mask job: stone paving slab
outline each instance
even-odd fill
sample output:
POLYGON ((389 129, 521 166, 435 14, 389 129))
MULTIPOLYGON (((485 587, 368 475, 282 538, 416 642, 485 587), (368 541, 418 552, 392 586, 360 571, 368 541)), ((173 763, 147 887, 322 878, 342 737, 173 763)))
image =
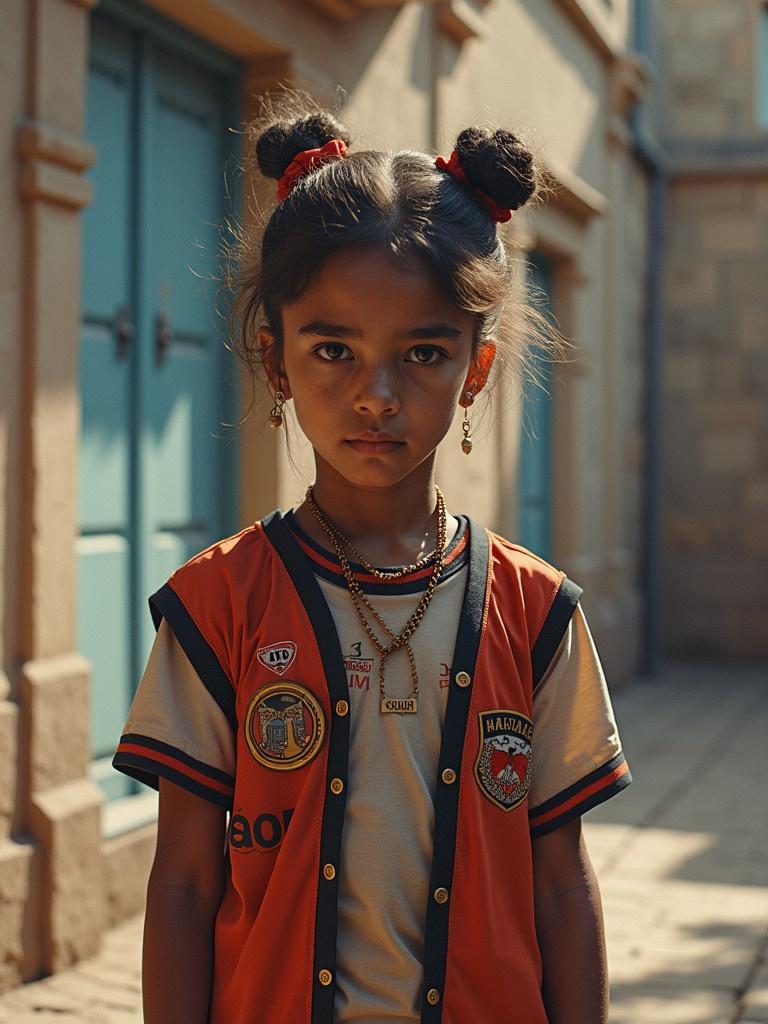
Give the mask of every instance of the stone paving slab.
MULTIPOLYGON (((765 780, 765 738, 768 733, 768 671, 690 664, 671 668, 658 678, 635 682, 614 697, 618 723, 635 781, 627 790, 585 816, 585 834, 602 890, 612 992, 610 1024, 768 1024, 768 787, 765 780)), ((107 934, 100 955, 54 977, 29 984, 0 997, 0 1024, 141 1024, 140 957, 142 918, 138 916, 107 934)))

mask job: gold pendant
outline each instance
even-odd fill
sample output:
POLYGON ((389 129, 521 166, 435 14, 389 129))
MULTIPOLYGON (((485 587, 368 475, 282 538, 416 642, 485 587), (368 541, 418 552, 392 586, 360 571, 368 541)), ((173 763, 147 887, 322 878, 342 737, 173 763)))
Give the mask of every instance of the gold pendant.
POLYGON ((380 703, 380 709, 381 713, 417 713, 418 709, 416 696, 412 696, 405 698, 395 698, 382 695, 380 703))

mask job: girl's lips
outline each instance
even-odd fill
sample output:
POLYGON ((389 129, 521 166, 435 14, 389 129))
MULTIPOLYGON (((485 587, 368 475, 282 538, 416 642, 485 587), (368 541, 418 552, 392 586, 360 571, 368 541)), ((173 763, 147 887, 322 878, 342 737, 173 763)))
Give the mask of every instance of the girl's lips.
POLYGON ((344 442, 356 451, 362 454, 375 455, 380 455, 393 452, 404 446, 404 442, 399 441, 385 440, 371 441, 373 440, 351 439, 344 442))

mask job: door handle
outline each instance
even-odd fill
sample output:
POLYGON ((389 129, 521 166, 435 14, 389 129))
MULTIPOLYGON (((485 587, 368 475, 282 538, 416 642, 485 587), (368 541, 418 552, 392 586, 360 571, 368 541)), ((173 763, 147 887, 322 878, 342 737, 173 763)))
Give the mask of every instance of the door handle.
POLYGON ((129 315, 129 311, 127 306, 123 306, 116 312, 114 324, 115 332, 115 344, 116 358, 121 359, 126 358, 136 332, 134 325, 130 322, 129 315))
POLYGON ((169 315, 165 312, 160 312, 156 318, 155 345, 155 356, 157 364, 160 365, 164 362, 173 340, 173 332, 170 326, 169 315))

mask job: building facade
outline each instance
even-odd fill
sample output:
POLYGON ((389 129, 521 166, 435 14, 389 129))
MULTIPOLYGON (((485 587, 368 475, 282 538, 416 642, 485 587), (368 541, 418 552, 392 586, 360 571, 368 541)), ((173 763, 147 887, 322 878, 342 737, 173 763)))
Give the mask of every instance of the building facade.
MULTIPOLYGON (((0 265, 0 380, 2 669, 0 679, 0 988, 55 970, 95 951, 105 928, 141 906, 154 843, 155 796, 117 777, 108 763, 152 637, 145 599, 178 563, 210 542, 302 497, 309 453, 298 443, 292 464, 280 439, 263 428, 268 408, 262 397, 243 427, 233 427, 249 404, 250 384, 225 348, 226 332, 216 311, 221 226, 231 216, 247 218, 269 198, 236 173, 245 142, 241 129, 267 92, 291 84, 333 104, 343 88, 342 113, 358 145, 449 153, 457 131, 481 120, 520 128, 555 187, 548 204, 516 213, 509 226, 522 277, 530 274, 575 350, 537 394, 509 384, 496 390, 493 411, 475 428, 472 458, 460 453, 458 420, 439 460, 440 480, 451 507, 473 514, 562 568, 585 589, 583 601, 611 684, 653 669, 661 635, 672 651, 699 645, 707 616, 713 652, 765 655, 765 639, 756 631, 732 644, 697 582, 718 515, 685 481, 695 471, 681 446, 662 477, 663 428, 699 432, 708 472, 729 475, 731 451, 738 452, 744 552, 758 552, 766 497, 765 451, 756 435, 768 404, 746 403, 735 382, 732 405, 711 405, 718 380, 730 374, 723 313, 702 318, 698 303, 716 304, 721 280, 730 280, 744 373, 760 375, 765 319, 756 278, 767 198, 753 154, 749 182, 690 182, 691 157, 675 157, 667 269, 661 258, 669 180, 660 124, 687 145, 685 68, 696 60, 679 56, 674 87, 659 74, 657 19, 672 50, 690 12, 719 9, 723 23, 707 14, 716 48, 727 21, 734 33, 723 60, 757 61, 752 42, 729 21, 729 3, 667 2, 662 13, 628 0, 265 0, 257 5, 241 0, 6 0, 0 117, 7 162, 0 198, 8 257, 0 265), (718 371, 692 350, 697 329, 707 330, 718 371), (665 386, 661 345, 665 328, 675 337, 665 386), (714 227, 700 214, 703 197, 722 212, 714 227), (684 253, 693 236, 702 254, 694 271, 684 253), (746 272, 728 277, 732 255, 746 272), (662 307, 665 283, 676 301, 662 307), (675 509, 660 504, 665 487, 675 509), (660 573, 662 553, 674 571, 660 573)), ((710 125, 709 145, 733 124, 730 74, 726 101, 701 101, 695 125, 710 125)), ((757 579, 750 592, 728 594, 732 611, 767 603, 757 579)))

